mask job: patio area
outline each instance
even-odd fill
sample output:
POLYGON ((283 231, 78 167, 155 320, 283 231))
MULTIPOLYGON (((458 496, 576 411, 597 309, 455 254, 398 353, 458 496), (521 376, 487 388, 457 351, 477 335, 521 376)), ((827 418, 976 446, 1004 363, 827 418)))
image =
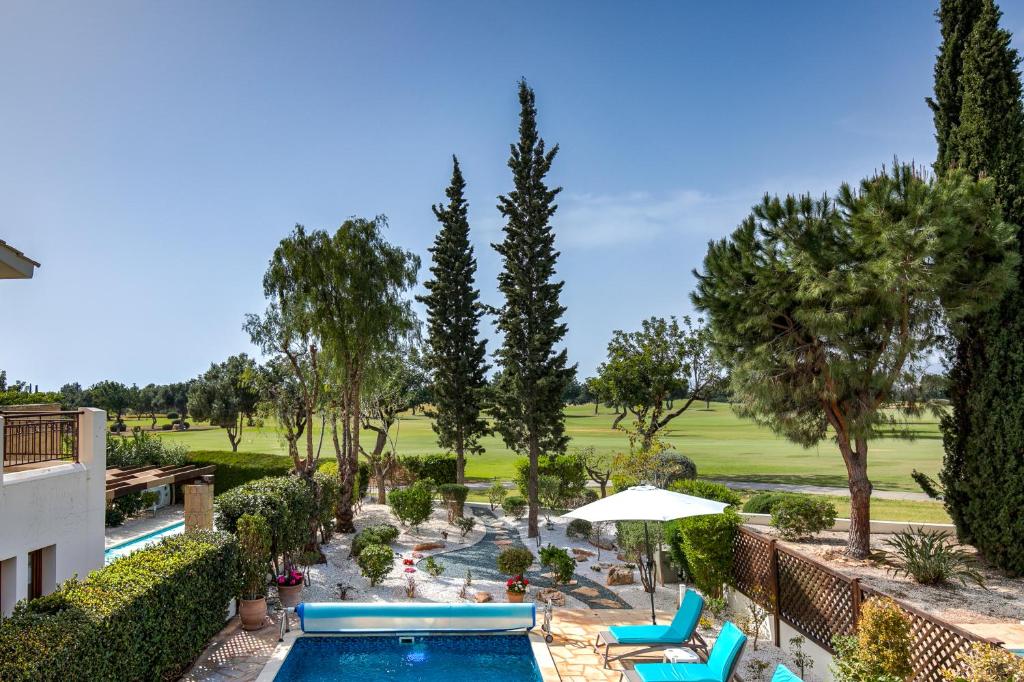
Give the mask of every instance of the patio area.
MULTIPOLYGON (((583 682, 595 680, 618 681, 622 665, 614 661, 610 670, 604 670, 600 657, 593 651, 593 643, 598 632, 616 624, 649 624, 650 611, 632 610, 556 609, 552 626, 554 641, 548 646, 562 682, 583 682)), ((255 632, 244 632, 236 618, 214 639, 188 672, 180 678, 182 682, 251 682, 255 680, 276 647, 280 619, 275 616, 273 625, 255 632)), ((659 622, 668 622, 672 614, 659 612, 659 622)), ((660 660, 660 654, 650 654, 649 660, 660 660)))

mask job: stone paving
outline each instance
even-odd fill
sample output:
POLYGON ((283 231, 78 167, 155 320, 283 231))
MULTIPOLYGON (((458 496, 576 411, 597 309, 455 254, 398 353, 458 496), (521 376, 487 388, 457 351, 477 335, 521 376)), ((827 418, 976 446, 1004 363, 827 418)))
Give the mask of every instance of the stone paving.
MULTIPOLYGON (((516 545, 522 546, 515 529, 508 526, 488 508, 477 506, 473 512, 486 530, 484 538, 474 545, 437 556, 438 562, 444 565, 447 575, 464 576, 467 569, 471 571, 474 577, 503 582, 508 578, 497 571, 496 562, 498 554, 506 547, 516 545)), ((560 586, 552 578, 552 574, 538 574, 531 572, 528 576, 531 582, 531 588, 527 595, 535 594, 537 589, 551 588, 566 592, 592 609, 630 609, 629 605, 616 594, 604 586, 578 574, 569 585, 560 586)), ((498 600, 502 599, 502 595, 494 595, 498 600)))

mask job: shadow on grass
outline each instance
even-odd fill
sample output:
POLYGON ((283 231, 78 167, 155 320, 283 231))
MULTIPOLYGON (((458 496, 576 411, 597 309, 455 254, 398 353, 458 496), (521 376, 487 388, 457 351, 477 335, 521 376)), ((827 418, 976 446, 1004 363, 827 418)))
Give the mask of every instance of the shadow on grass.
POLYGON ((716 474, 707 474, 707 478, 728 481, 763 483, 771 483, 842 488, 847 489, 847 480, 845 476, 839 475, 815 474, 780 474, 776 473, 768 474, 716 474))

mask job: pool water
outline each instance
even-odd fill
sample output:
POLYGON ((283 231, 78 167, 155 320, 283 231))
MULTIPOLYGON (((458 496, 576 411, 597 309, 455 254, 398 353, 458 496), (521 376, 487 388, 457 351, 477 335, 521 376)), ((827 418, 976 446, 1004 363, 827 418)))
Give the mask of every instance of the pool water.
POLYGON ((479 682, 490 679, 500 679, 504 682, 541 682, 542 678, 527 635, 442 635, 414 636, 412 644, 401 644, 397 634, 382 636, 326 637, 308 636, 298 637, 275 678, 275 682, 326 682, 336 680, 352 680, 404 682, 479 682))
POLYGON ((132 539, 106 549, 104 553, 104 565, 110 564, 114 560, 155 544, 164 537, 184 532, 184 521, 180 521, 132 539))

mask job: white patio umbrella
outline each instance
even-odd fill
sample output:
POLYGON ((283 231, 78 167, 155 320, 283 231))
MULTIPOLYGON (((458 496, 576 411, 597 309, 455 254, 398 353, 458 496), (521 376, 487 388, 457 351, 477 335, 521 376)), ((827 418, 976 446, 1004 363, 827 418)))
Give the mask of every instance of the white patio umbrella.
POLYGON ((564 514, 565 518, 583 519, 592 522, 627 521, 644 521, 648 574, 651 578, 650 598, 652 623, 656 624, 654 601, 653 566, 653 554, 651 550, 648 521, 665 522, 688 517, 722 513, 729 505, 719 502, 674 492, 648 485, 640 485, 601 499, 564 514))

